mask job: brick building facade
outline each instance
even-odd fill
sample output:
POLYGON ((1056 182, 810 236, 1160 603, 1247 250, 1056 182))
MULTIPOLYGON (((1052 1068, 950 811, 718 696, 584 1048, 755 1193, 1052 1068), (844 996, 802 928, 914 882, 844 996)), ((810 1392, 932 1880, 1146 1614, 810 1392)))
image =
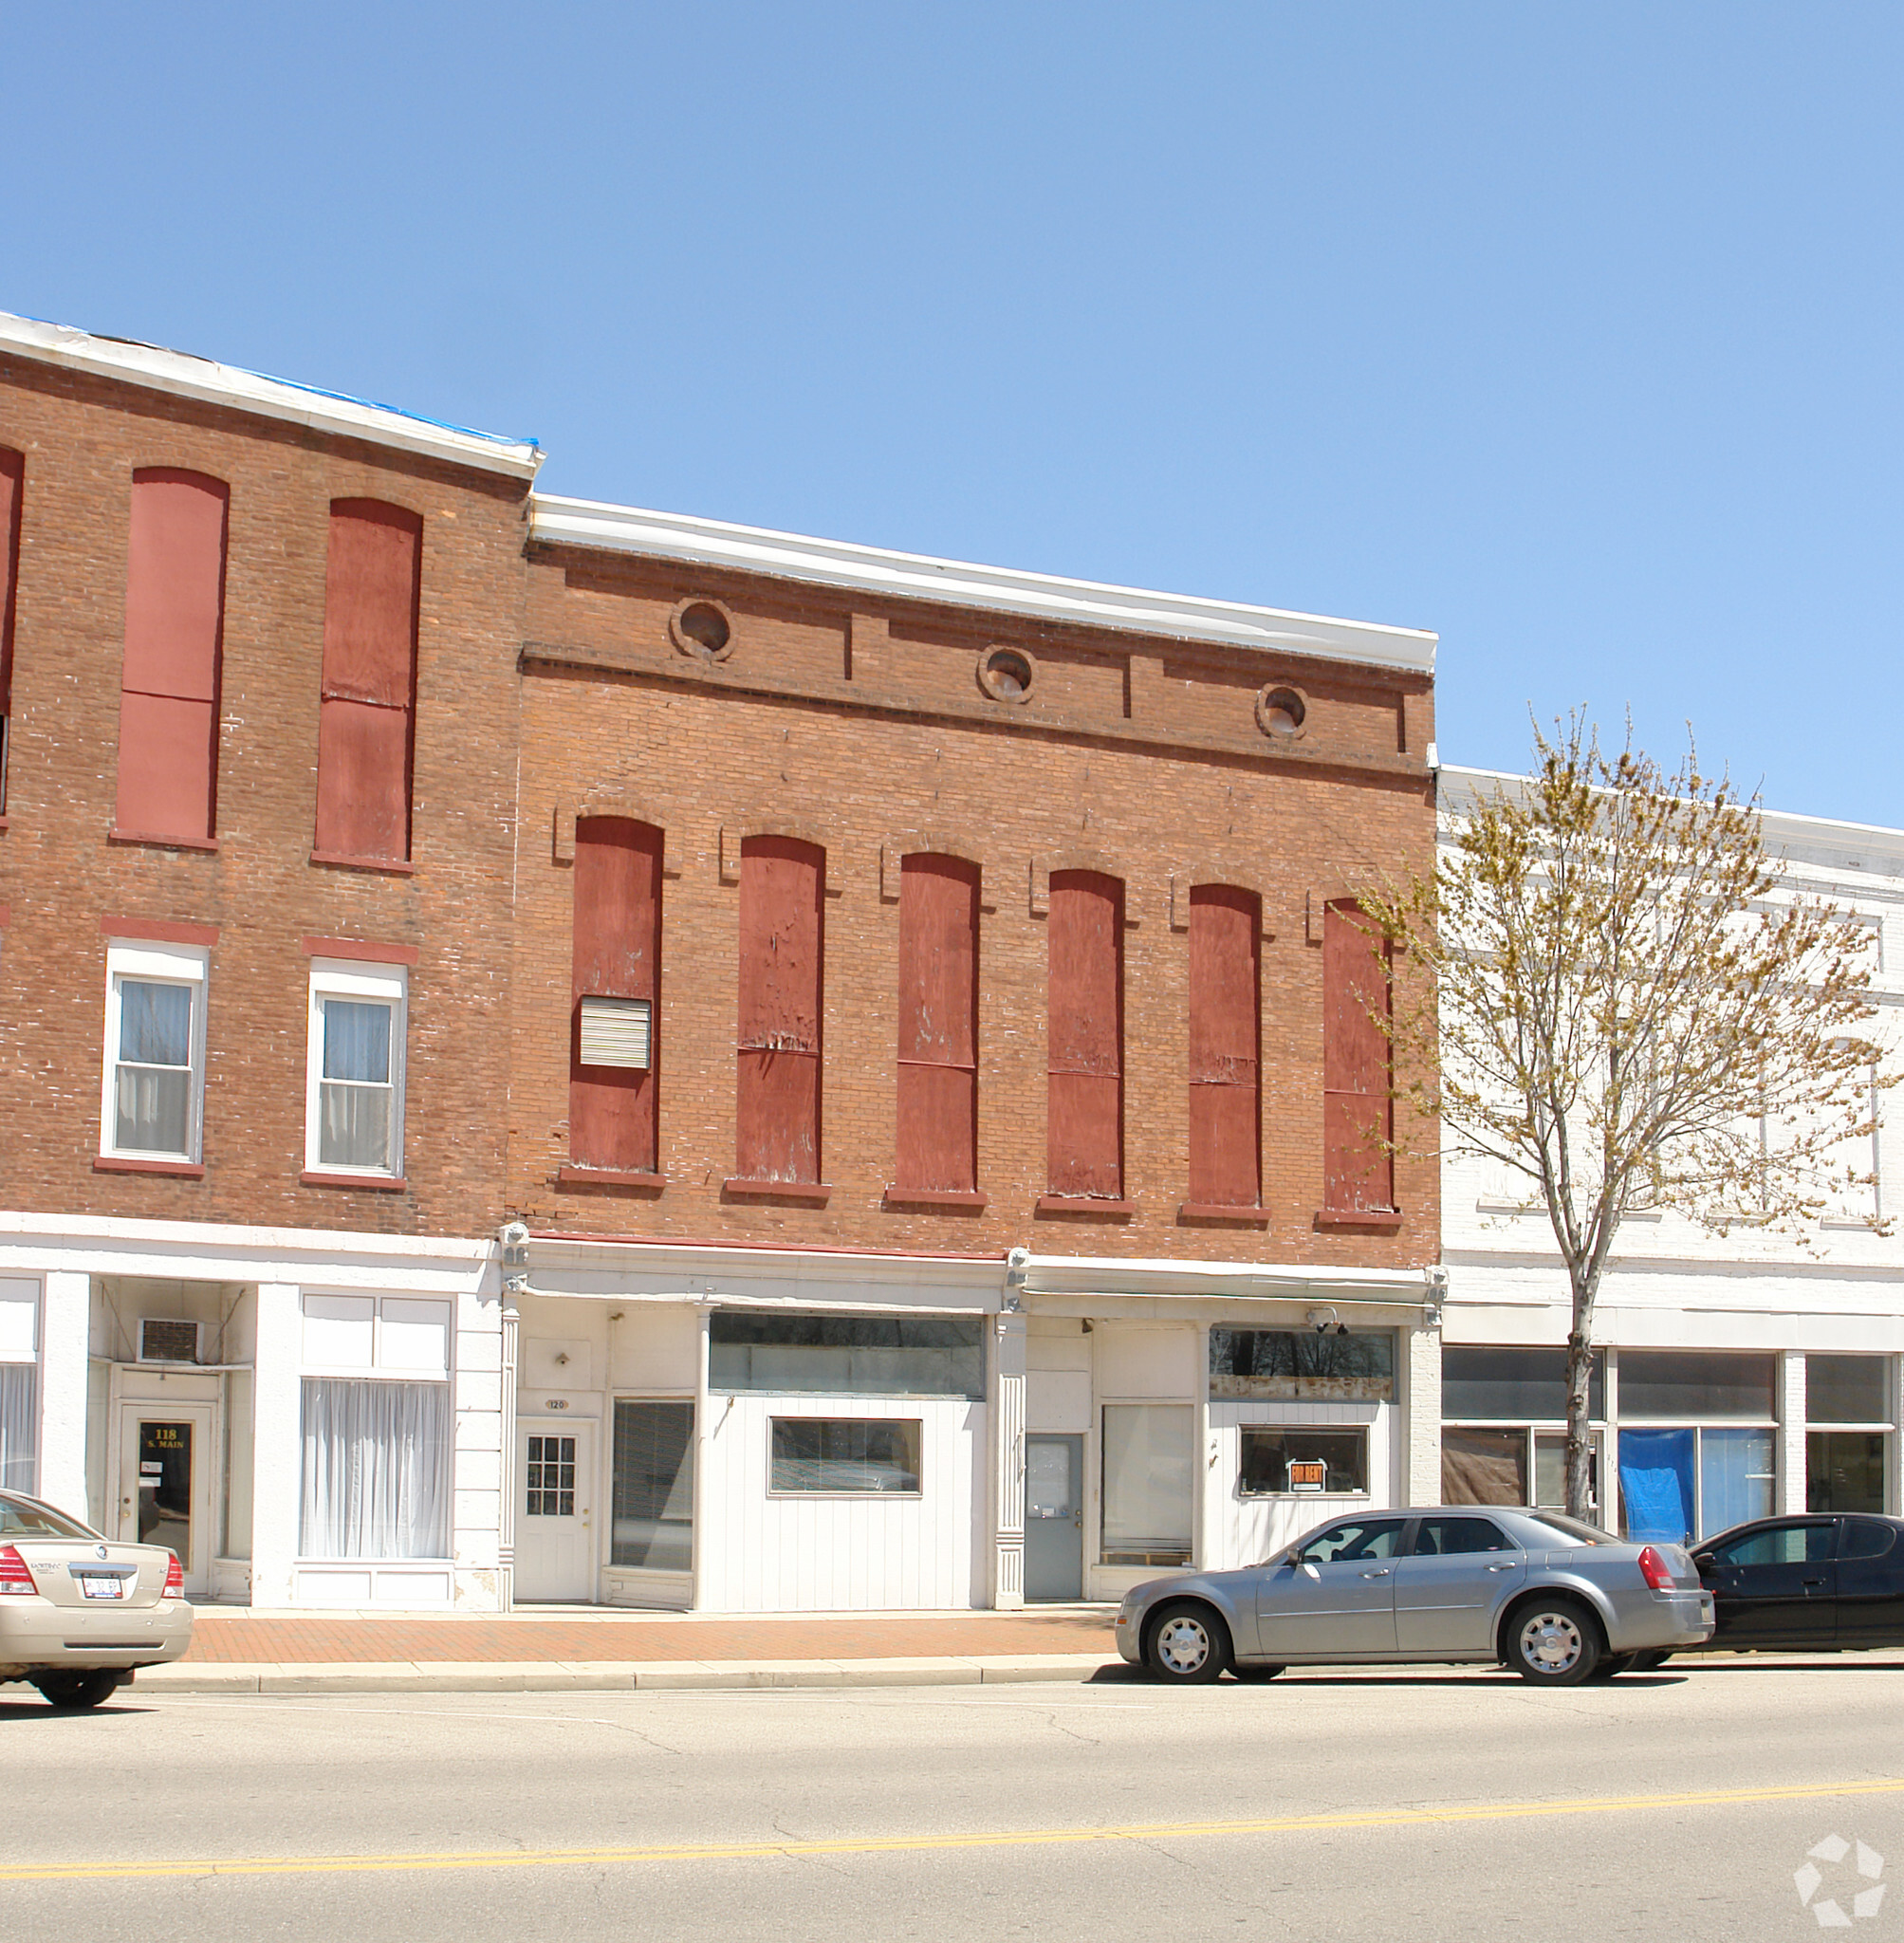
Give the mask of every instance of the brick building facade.
POLYGON ((190 1525, 192 1592, 283 1604, 334 1591, 405 1599, 493 1598, 500 1403, 467 1370, 500 1340, 490 1236, 503 1190, 521 556, 535 453, 174 355, 9 320, 0 324, 0 456, 8 460, 5 819, 0 834, 0 1123, 7 1127, 0 1258, 16 1367, 32 1356, 33 1446, 9 1470, 114 1529, 190 1525), (300 1567, 302 1391, 405 1339, 410 1388, 457 1383, 458 1477, 432 1482, 430 1561, 415 1569, 300 1567), (322 1127, 323 1006, 334 999, 387 1033, 381 1142, 327 1164, 322 1127), (326 1308, 344 1341, 327 1378, 305 1312, 326 1308), (365 532, 397 536, 396 564, 353 564, 365 532), (363 677, 381 625, 390 641, 392 694, 363 677), (391 813, 372 828, 351 808, 380 798, 391 813), (370 744, 352 736, 351 711, 374 718, 370 744))
POLYGON ((1362 1008, 1371 954, 1340 904, 1362 882, 1427 865, 1433 849, 1431 639, 1405 632, 1108 588, 538 496, 527 555, 508 1199, 530 1233, 519 1312, 517 1462, 599 1479, 610 1530, 584 1541, 531 1489, 507 1539, 518 1594, 738 1607, 1009 1603, 1025 1597, 1106 1596, 1172 1559, 1252 1557, 1320 1507, 1286 1489, 1288 1458, 1333 1461, 1321 1501, 1408 1493, 1407 1402, 1432 1393, 1437 1175, 1431 1157, 1387 1162, 1352 1132, 1381 1052, 1362 1008), (590 1021, 635 1020, 643 1065, 617 1072, 582 1057, 590 1021))
POLYGON ((154 1531, 191 1554, 194 1591, 269 1604, 506 1604, 520 1597, 743 1608, 984 1604, 1114 1592, 1161 1563, 1250 1558, 1336 1504, 1433 1496, 1438 1418, 1436 1164, 1381 1154, 1380 972, 1350 915, 1357 887, 1433 858, 1432 636, 969 565, 535 495, 533 451, 180 357, 13 321, 0 327, 0 515, 10 514, 6 827, 0 830, 0 1469, 116 1529, 154 1531))

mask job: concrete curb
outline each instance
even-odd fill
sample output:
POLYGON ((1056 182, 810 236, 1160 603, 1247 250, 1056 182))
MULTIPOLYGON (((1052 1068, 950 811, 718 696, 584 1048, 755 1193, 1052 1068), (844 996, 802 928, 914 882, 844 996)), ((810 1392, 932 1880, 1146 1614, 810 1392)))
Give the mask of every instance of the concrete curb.
POLYGON ((880 1659, 600 1662, 538 1661, 534 1662, 177 1663, 140 1670, 132 1691, 135 1695, 249 1693, 296 1695, 446 1692, 479 1693, 811 1689, 970 1685, 1038 1681, 1073 1683, 1135 1675, 1122 1661, 1094 1655, 929 1656, 880 1659))

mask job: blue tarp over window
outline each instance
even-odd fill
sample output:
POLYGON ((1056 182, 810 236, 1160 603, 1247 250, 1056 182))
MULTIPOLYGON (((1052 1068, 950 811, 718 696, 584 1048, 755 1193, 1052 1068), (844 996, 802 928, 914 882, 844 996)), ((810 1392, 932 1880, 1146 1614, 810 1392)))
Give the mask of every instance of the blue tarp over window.
POLYGON ((1687 1544, 1692 1533, 1694 1433, 1689 1429, 1651 1430, 1621 1430, 1618 1440, 1618 1467, 1626 1514, 1627 1536, 1634 1540, 1687 1544))

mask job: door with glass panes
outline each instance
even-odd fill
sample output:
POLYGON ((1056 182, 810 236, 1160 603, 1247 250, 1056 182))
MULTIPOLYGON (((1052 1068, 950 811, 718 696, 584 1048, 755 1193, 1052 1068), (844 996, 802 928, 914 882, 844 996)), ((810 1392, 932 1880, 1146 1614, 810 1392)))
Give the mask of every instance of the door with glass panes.
POLYGON ((213 1523, 213 1407, 210 1404, 125 1403, 120 1407, 120 1494, 117 1536, 120 1539, 167 1546, 180 1559, 188 1600, 206 1597, 214 1541, 213 1523))
POLYGON ((584 1419, 555 1423, 541 1421, 519 1429, 515 1543, 514 1597, 528 1601, 589 1601, 596 1597, 596 1565, 593 1514, 596 1463, 594 1424, 584 1419))

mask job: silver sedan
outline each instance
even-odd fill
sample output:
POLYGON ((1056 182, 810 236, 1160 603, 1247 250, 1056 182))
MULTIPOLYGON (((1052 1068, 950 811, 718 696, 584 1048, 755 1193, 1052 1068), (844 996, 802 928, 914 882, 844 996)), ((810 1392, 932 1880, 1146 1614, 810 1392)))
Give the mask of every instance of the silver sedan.
POLYGON ((1227 1669, 1242 1679, 1270 1678, 1291 1665, 1336 1663, 1502 1662, 1535 1683, 1561 1685, 1659 1663, 1671 1652, 1704 1643, 1714 1630, 1714 1604, 1685 1549, 1674 1545, 1629 1543, 1562 1514, 1524 1508, 1464 1508, 1379 1512, 1335 1519, 1264 1564, 1241 1570, 1179 1574, 1140 1584, 1126 1596, 1116 1621, 1121 1657, 1176 1683, 1211 1682, 1227 1669))
POLYGON ((194 1614, 184 1597, 181 1565, 171 1550, 159 1545, 114 1543, 49 1505, 17 1492, 0 1490, 0 1681, 26 1680, 56 1707, 93 1707, 102 1702, 139 1667, 176 1659, 190 1646, 194 1614))

